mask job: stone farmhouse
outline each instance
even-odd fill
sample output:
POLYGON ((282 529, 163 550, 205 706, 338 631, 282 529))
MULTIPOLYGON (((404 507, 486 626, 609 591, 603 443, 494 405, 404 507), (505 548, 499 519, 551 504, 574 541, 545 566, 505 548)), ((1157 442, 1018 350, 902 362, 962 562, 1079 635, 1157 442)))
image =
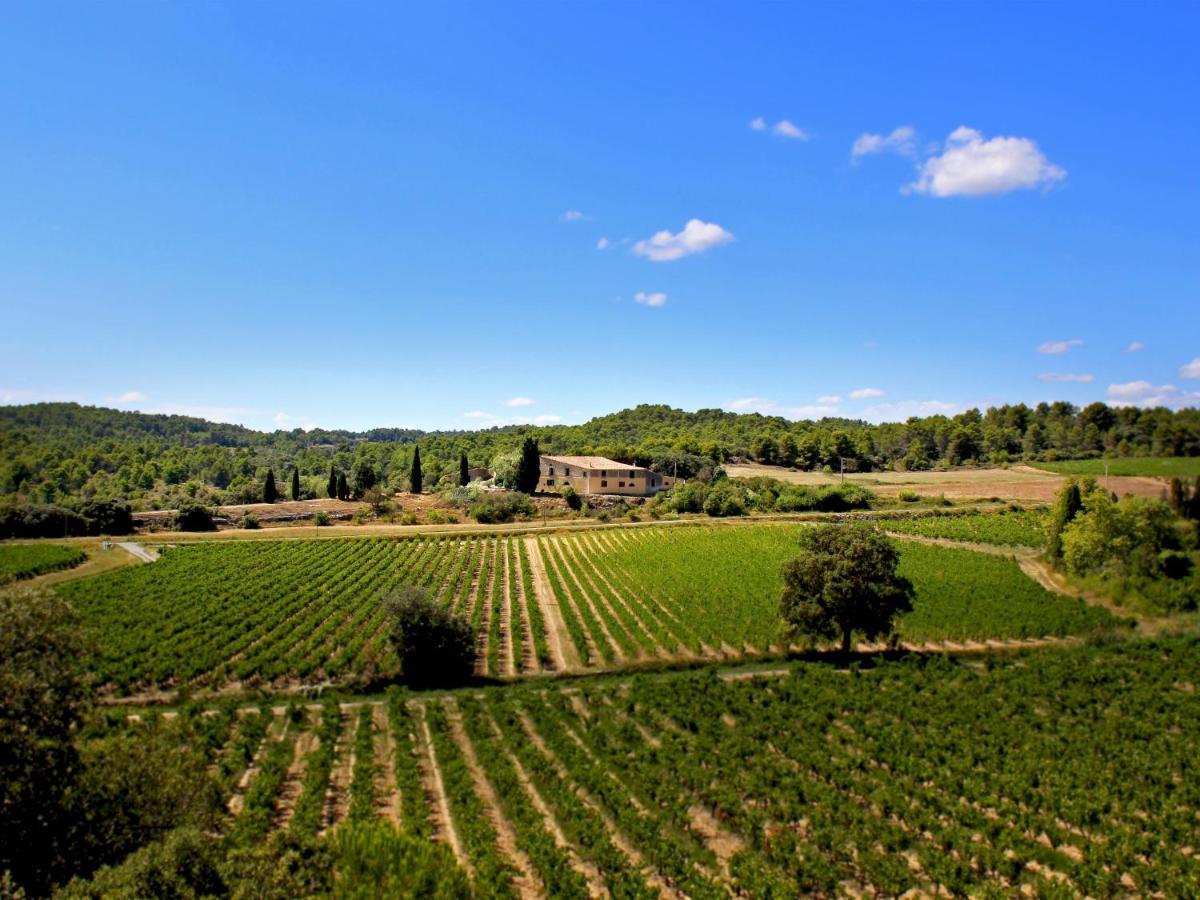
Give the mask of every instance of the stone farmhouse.
POLYGON ((544 492, 557 492, 565 485, 570 485, 581 495, 619 495, 644 497, 653 495, 666 488, 670 479, 648 469, 596 456, 544 456, 540 456, 540 471, 537 490, 544 492))

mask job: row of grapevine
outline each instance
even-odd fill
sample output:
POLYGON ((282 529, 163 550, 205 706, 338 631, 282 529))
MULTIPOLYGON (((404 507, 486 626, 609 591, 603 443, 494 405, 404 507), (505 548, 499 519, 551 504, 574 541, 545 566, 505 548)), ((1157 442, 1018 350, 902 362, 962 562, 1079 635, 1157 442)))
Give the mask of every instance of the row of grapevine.
POLYGON ((143 685, 186 682, 216 686, 232 681, 273 684, 332 681, 389 672, 398 666, 388 641, 386 609, 380 598, 403 583, 423 585, 438 600, 472 620, 479 634, 479 672, 493 677, 540 671, 548 662, 542 618, 530 589, 519 540, 508 538, 435 539, 370 539, 213 543, 169 549, 158 562, 62 585, 59 589, 79 609, 101 652, 93 665, 101 680, 127 692, 143 685))
POLYGON ((227 827, 240 842, 260 841, 276 828, 315 830, 334 770, 350 772, 349 799, 322 827, 387 818, 386 806, 404 831, 447 842, 482 896, 779 896, 865 894, 1113 896, 1119 894, 1190 896, 1200 879, 1200 640, 1175 638, 1035 651, 982 668, 920 657, 848 672, 809 662, 747 678, 715 670, 601 678, 565 685, 538 683, 420 696, 395 691, 382 702, 217 712, 198 720, 216 780, 236 797, 227 827), (294 798, 283 787, 290 777, 303 785, 294 798), (385 779, 396 798, 378 796, 385 779))
POLYGON ((966 542, 1013 547, 1040 548, 1045 543, 1044 512, 1037 510, 1004 510, 999 512, 964 514, 959 513, 880 520, 878 524, 884 531, 966 542))
POLYGON ((0 584, 33 577, 50 572, 77 566, 87 559, 86 553, 76 547, 52 544, 36 543, 38 544, 0 544, 0 584))

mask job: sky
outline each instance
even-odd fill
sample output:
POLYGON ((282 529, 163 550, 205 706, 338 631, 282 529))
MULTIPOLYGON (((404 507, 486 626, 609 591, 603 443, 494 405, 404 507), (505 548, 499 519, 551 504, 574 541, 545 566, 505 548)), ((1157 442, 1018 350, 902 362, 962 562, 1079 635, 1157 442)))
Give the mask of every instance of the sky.
POLYGON ((176 412, 263 428, 473 428, 514 422, 575 423, 641 403, 885 421, 1016 401, 1200 406, 1200 115, 1200 7, 1193 3, 510 3, 5 2, 0 18, 0 404, 60 399, 148 412, 176 412))

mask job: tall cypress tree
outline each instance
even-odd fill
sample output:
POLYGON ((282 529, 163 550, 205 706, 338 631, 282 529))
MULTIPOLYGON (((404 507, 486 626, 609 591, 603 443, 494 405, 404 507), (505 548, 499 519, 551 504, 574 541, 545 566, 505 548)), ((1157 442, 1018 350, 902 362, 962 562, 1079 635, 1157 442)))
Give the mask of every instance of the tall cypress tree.
POLYGON ((335 466, 331 464, 329 478, 327 484, 327 496, 331 499, 336 499, 338 496, 338 480, 335 466))
POLYGON ((527 436, 523 443, 517 473, 518 490, 527 494, 532 494, 536 489, 540 474, 540 453, 537 441, 527 436))
POLYGON ((276 502, 278 495, 273 470, 269 469, 265 480, 263 492, 263 499, 265 503, 272 503, 276 502))
POLYGON ((337 479, 336 496, 339 500, 348 500, 350 496, 350 491, 347 479, 344 472, 339 472, 337 479))
POLYGON ((410 489, 413 494, 420 494, 422 491, 423 477, 419 447, 414 447, 414 454, 413 461, 410 473, 410 489))
POLYGON ((460 457, 459 474, 459 486, 466 486, 469 482, 469 467, 467 454, 463 452, 460 457))
POLYGON ((1082 496, 1079 483, 1072 479, 1058 493, 1055 504, 1051 511, 1047 540, 1047 554, 1051 561, 1062 557, 1062 532, 1083 508, 1082 496))
POLYGON ((297 502, 300 498, 300 484, 298 468, 294 468, 291 483, 291 499, 297 502))

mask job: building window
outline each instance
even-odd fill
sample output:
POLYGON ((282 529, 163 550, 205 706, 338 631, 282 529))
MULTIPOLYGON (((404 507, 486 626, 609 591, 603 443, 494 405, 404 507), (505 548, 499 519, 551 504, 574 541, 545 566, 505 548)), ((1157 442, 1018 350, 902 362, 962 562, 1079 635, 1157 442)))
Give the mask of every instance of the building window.
POLYGON ((605 488, 609 485, 608 484, 607 480, 602 480, 600 484, 601 488, 605 488))
POLYGON ((630 478, 634 478, 636 474, 635 472, 631 471, 628 474, 630 478))
POLYGON ((551 466, 548 473, 551 477, 555 475, 555 470, 553 466, 551 466))
POLYGON ((607 471, 601 471, 601 477, 607 477, 607 471))
POLYGON ((618 484, 618 487, 623 488, 625 487, 625 482, 621 480, 618 484))
POLYGON ((547 485, 552 486, 555 484, 555 479, 551 478, 548 478, 546 482, 547 485))
POLYGON ((564 475, 566 476, 570 476, 570 471, 569 466, 568 468, 564 468, 564 475))

